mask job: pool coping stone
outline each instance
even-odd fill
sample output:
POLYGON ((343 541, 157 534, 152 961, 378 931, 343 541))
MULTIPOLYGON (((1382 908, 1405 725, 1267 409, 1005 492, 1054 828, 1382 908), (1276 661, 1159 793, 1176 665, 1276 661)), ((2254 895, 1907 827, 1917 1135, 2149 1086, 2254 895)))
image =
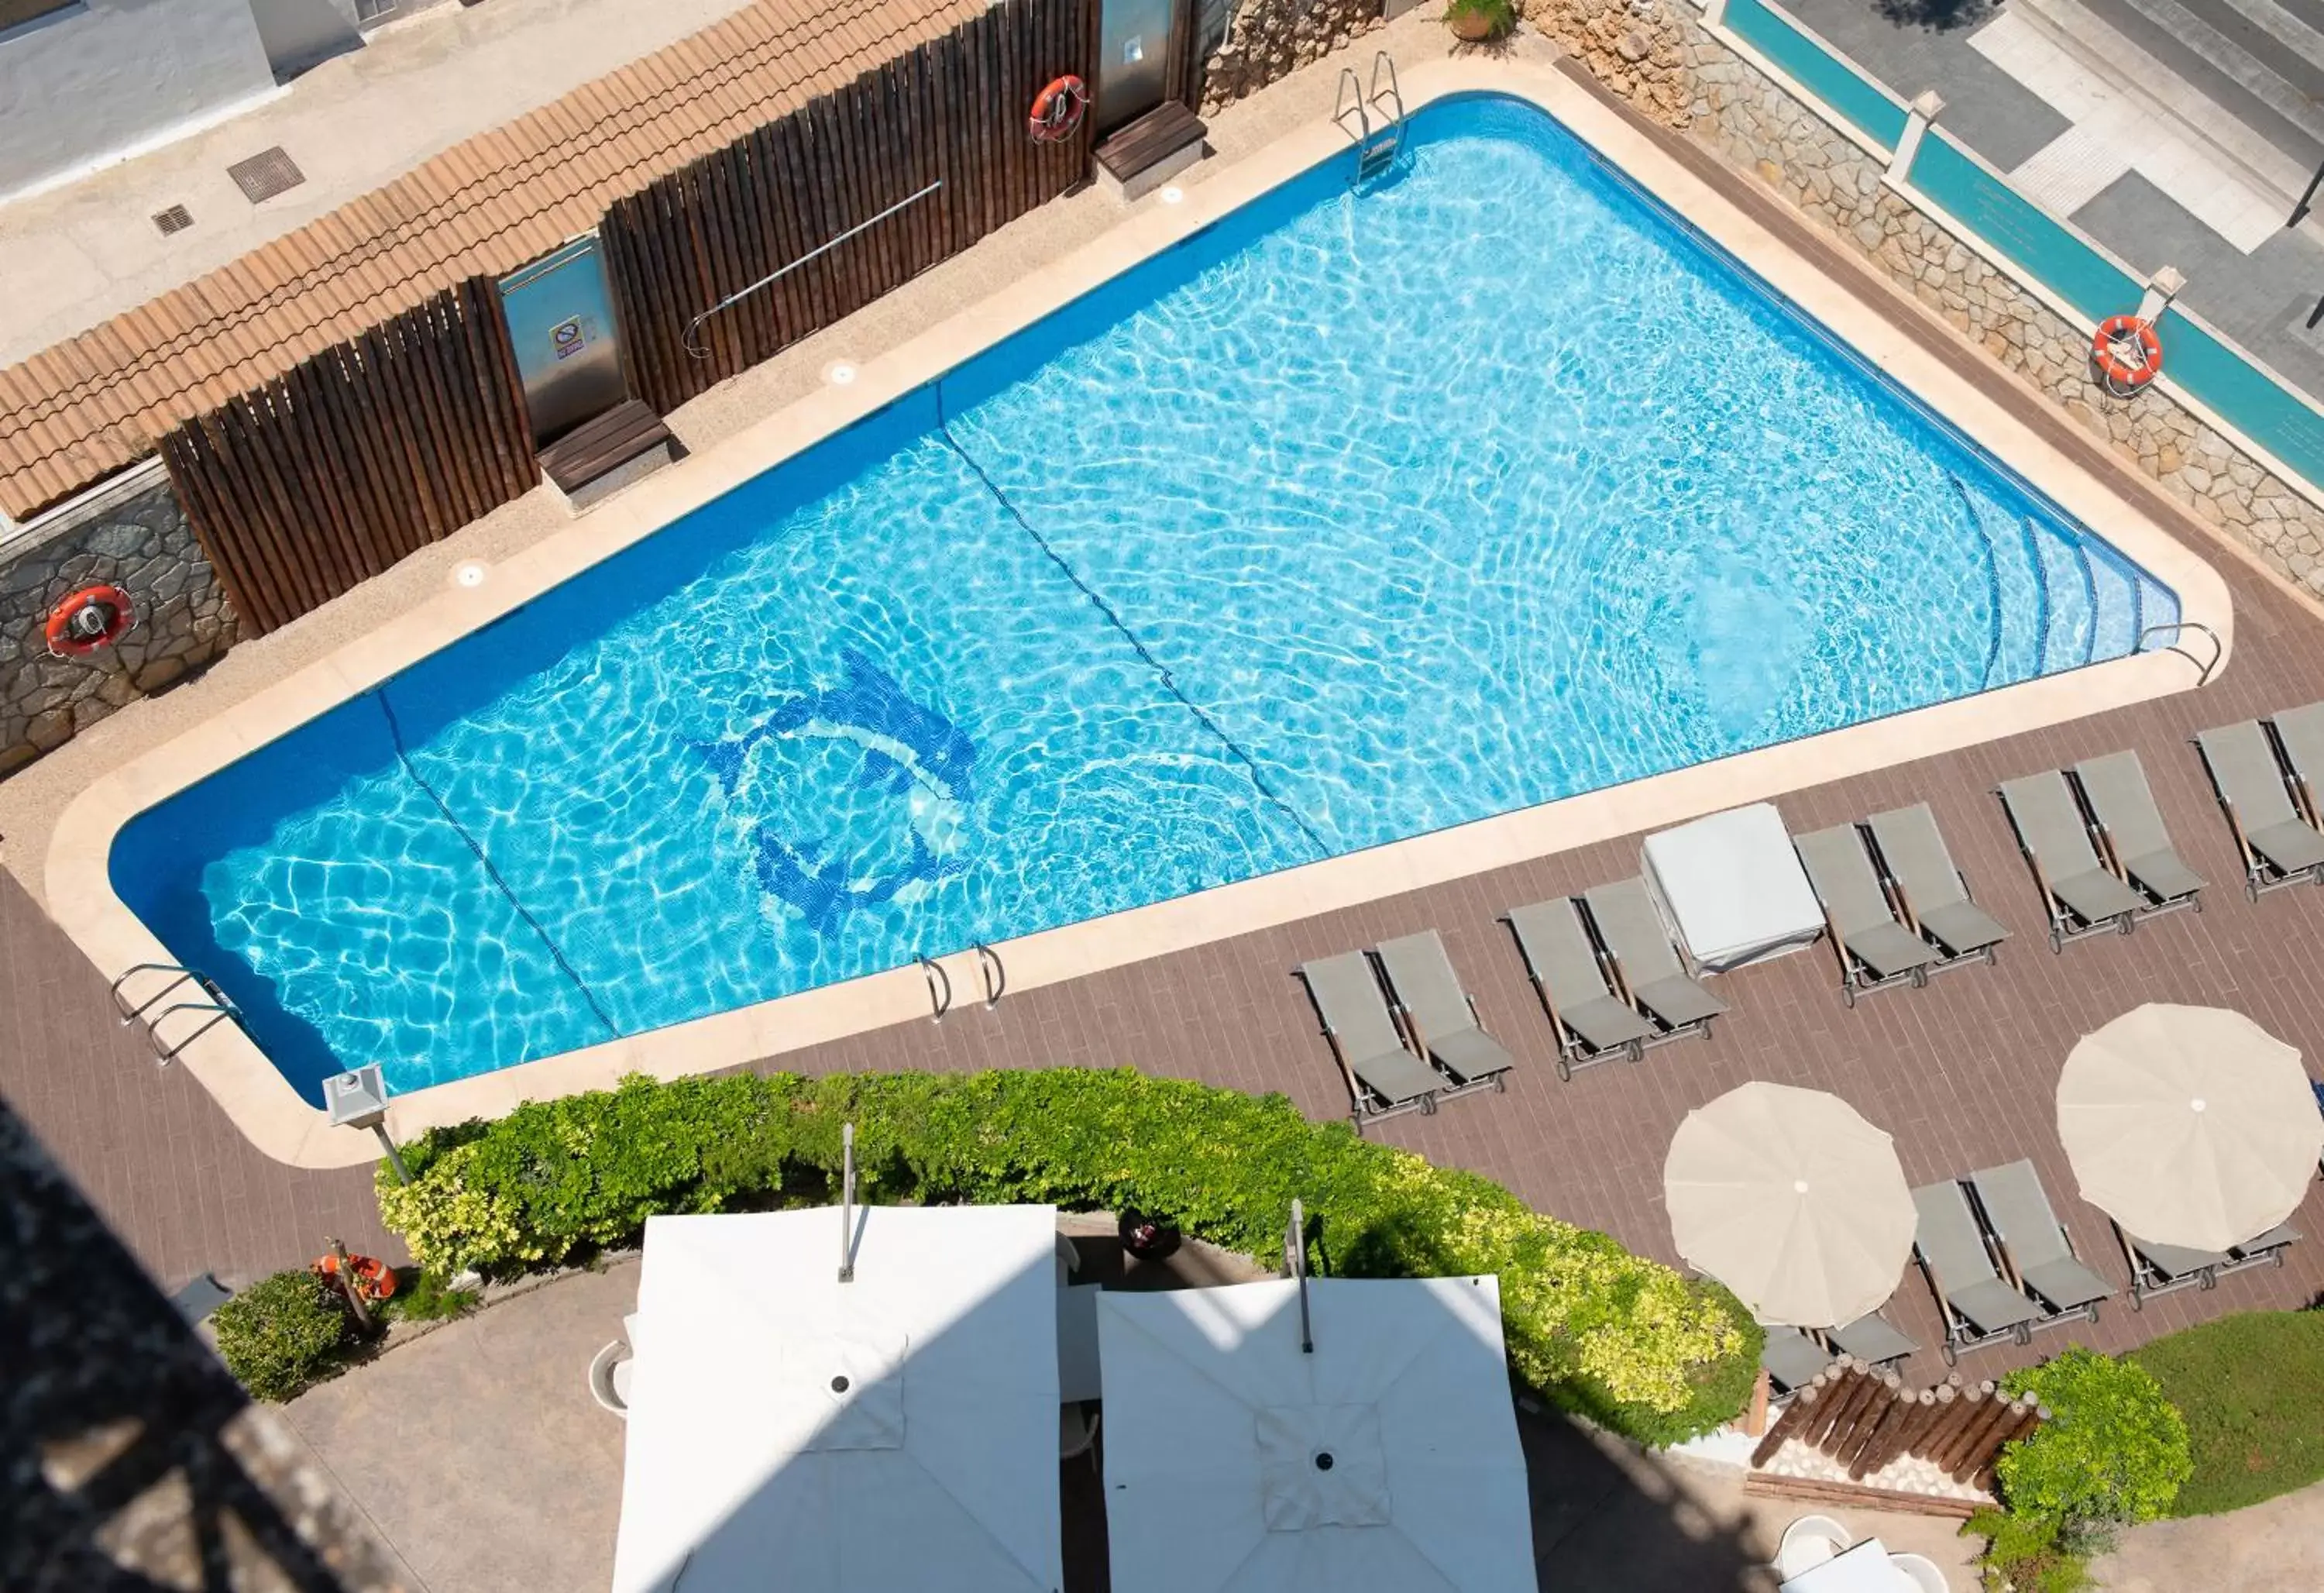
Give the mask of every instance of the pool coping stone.
MULTIPOLYGON (((1343 131, 1320 119, 1186 190, 1179 205, 1142 204, 1093 242, 862 366, 853 384, 825 386, 735 435, 634 485, 567 531, 488 568, 476 586, 453 588, 95 781, 60 817, 44 863, 51 913, 103 971, 175 959, 112 889, 107 861, 117 831, 143 811, 859 421, 1348 147, 1343 131)), ((2030 731, 2194 687, 2198 671, 2184 657, 2155 651, 2024 682, 997 943, 1010 989, 1023 991, 1887 766, 2030 731)), ((2227 585, 2207 561, 2148 514, 2126 489, 2048 440, 1932 349, 1568 77, 1532 61, 1470 57, 1416 64, 1405 77, 1408 107, 1479 91, 1508 95, 1541 109, 1880 370, 2177 593, 2182 619, 2210 626, 2231 656, 2235 626, 2227 585)), ((412 1092, 391 1102, 387 1127, 397 1139, 541 1099, 607 1086, 633 1070, 664 1079, 715 1070, 930 1014, 925 976, 909 965, 412 1092)), ((217 1024, 186 1047, 180 1059, 253 1144, 273 1159, 307 1169, 353 1167, 378 1158, 370 1135, 329 1126, 236 1024, 217 1024)), ((982 987, 973 951, 937 959, 963 998, 982 987)))

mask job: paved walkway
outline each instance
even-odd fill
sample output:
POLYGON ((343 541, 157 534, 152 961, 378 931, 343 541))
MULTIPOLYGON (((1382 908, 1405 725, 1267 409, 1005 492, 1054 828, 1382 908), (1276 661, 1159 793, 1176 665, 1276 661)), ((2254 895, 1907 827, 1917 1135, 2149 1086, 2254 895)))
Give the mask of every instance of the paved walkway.
POLYGON ((335 58, 296 78, 283 96, 229 122, 49 192, 0 207, 0 366, 10 365, 208 272, 384 183, 464 138, 503 123, 699 29, 736 8, 741 0, 493 0, 489 5, 435 7, 374 35, 363 49, 335 58), (275 145, 285 150, 307 181, 300 186, 254 207, 226 176, 226 167, 275 145), (164 237, 150 218, 172 204, 184 204, 195 218, 192 228, 164 237))
POLYGON ((1900 4, 1898 0, 1781 0, 1784 8, 1904 98, 1933 87, 1947 102, 1940 124, 2013 179, 2022 192, 2075 224, 2139 272, 2173 264, 2189 279, 2182 300, 2312 396, 2324 397, 2324 331, 2304 326, 2324 289, 2324 218, 2292 231, 2283 223, 2324 150, 2324 112, 2292 84, 2324 76, 2324 36, 2273 0, 2200 0, 2220 26, 2193 22, 2181 0, 2124 0, 2098 11, 2071 0, 2017 0, 2013 5, 1900 4), (2134 57, 2148 63, 2135 72, 2100 70, 2090 63, 2134 57), (2210 63, 2233 50, 2233 74, 2210 63), (2297 125, 2268 106, 2302 109, 2297 125))
MULTIPOLYGON (((586 1386, 586 1366, 635 1304, 636 1264, 623 1259, 602 1273, 573 1275, 442 1328, 312 1391, 283 1409, 292 1427, 432 1593, 521 1593, 533 1588, 600 1588, 609 1582, 621 1495, 624 1426, 595 1405, 586 1386)), ((1743 1496, 1735 1469, 1652 1459, 1550 1414, 1520 1412, 1541 1587, 1563 1593, 1635 1593, 1645 1588, 1772 1593, 1776 1582, 1766 1565, 1784 1526, 1803 1507, 1743 1496)), ((1107 1585, 1102 1491, 1085 1460, 1061 1466, 1067 1593, 1102 1593, 1107 1585)), ((1902 1514, 1857 1513, 1844 1524, 1938 1561, 1966 1588, 1969 1550, 1950 1522, 1902 1514)))
POLYGON ((2226 1514, 2152 1524, 2126 1532, 2116 1551, 2093 1562, 2097 1585, 2111 1593, 2182 1593, 2209 1588, 2226 1593, 2312 1593, 2324 1587, 2324 1482, 2251 1508, 2226 1514))

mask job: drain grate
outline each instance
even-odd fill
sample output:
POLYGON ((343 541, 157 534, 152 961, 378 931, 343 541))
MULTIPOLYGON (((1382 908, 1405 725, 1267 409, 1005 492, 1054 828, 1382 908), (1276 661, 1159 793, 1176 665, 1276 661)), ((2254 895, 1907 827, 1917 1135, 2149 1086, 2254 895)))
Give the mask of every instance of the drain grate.
POLYGON ((227 173, 254 205, 302 184, 305 177, 281 147, 277 146, 227 167, 227 173))
POLYGON ((152 221, 161 234, 167 236, 189 228, 193 224, 193 218, 184 204, 174 204, 152 215, 152 221))

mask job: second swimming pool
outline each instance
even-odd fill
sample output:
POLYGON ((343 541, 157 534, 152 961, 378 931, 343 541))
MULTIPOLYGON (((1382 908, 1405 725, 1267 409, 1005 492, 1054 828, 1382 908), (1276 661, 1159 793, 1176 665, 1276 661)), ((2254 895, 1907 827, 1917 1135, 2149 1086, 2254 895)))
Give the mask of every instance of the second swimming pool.
POLYGON ((115 843, 114 886, 181 960, 219 979, 276 1065, 312 1100, 324 1075, 373 1060, 404 1091, 1822 731, 2124 654, 2178 609, 2172 594, 1869 370, 1530 106, 1469 96, 1423 109, 1395 174, 1355 190, 1344 159, 1325 163, 881 413, 139 817, 115 843))

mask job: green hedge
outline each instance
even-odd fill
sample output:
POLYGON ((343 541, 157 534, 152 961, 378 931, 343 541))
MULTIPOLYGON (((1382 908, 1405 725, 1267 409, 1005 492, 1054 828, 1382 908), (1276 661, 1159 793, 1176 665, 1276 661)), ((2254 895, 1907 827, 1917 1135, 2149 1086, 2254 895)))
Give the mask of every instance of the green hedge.
POLYGON ((2224 1317, 2147 1344, 2130 1357, 2153 1375, 2169 1398, 2183 1412, 2192 1440, 2193 1470, 2170 1510, 2176 1516, 2205 1514, 2241 1508, 2324 1478, 2324 1311, 2252 1311, 2224 1317))
POLYGON ((213 1318, 220 1359, 255 1398, 276 1402, 288 1401, 342 1366, 351 1330, 345 1309, 334 1291, 313 1273, 304 1268, 273 1273, 219 1306, 213 1318))
POLYGON ((1188 1234, 1274 1264, 1291 1198, 1300 1196, 1315 1222, 1314 1260, 1318 1271, 1350 1276, 1499 1274, 1512 1367, 1551 1401, 1646 1442, 1665 1444, 1710 1429, 1738 1412, 1754 1381, 1761 1334, 1730 1293, 1626 1252, 1609 1238, 1533 1212, 1501 1185, 1304 1118, 1287 1101, 1121 1071, 1060 1070, 969 1075, 733 1076, 663 1083, 632 1077, 616 1089, 525 1105, 503 1119, 432 1132, 404 1150, 413 1183, 380 1172, 382 1215, 429 1268, 508 1273, 637 1240, 647 1217, 825 1200, 841 1158, 841 1123, 855 1121, 862 1186, 870 1199, 1050 1203, 1076 1209, 1135 1206, 1176 1215, 1188 1234))

